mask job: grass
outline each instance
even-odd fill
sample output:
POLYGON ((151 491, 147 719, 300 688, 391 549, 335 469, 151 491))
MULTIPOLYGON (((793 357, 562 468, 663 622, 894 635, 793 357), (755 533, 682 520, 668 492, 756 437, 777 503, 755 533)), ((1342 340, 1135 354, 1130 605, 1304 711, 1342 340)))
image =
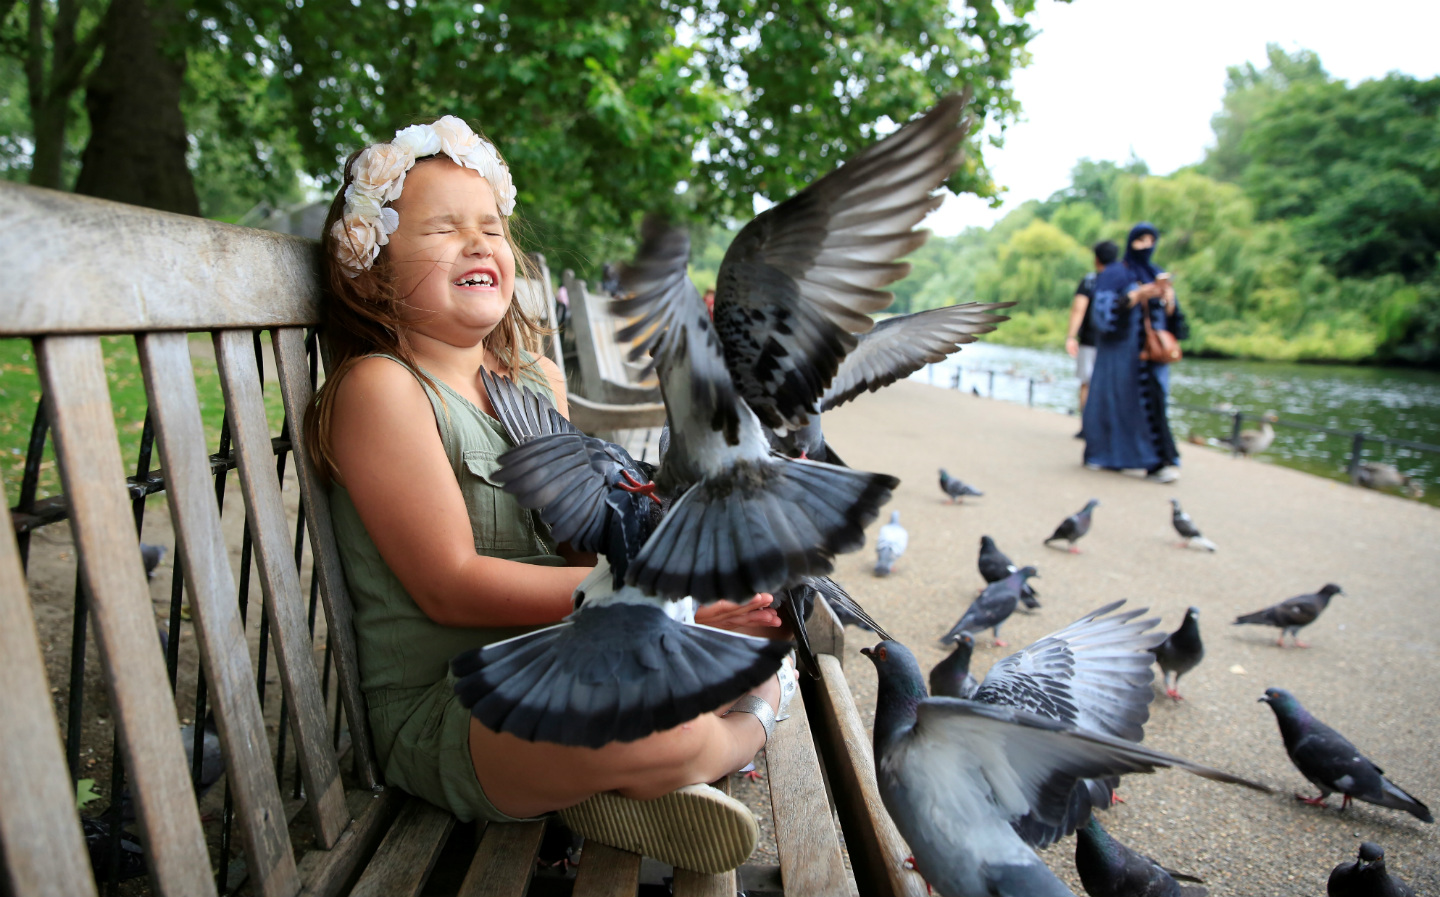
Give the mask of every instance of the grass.
MULTIPOLYGON (((0 339, 0 477, 4 483, 6 503, 12 507, 18 502, 30 434, 41 392, 36 359, 31 341, 20 339, 0 339)), ((134 474, 147 406, 144 384, 134 338, 127 336, 102 337, 102 350, 123 463, 127 474, 134 474)), ((225 406, 217 365, 209 349, 209 334, 191 334, 192 358, 203 426, 211 451, 217 450, 225 406)), ((37 499, 55 495, 62 491, 54 458, 53 433, 46 445, 40 471, 37 499)), ((284 414, 278 383, 266 383, 265 406, 272 435, 280 435, 284 414)), ((151 467, 162 466, 157 447, 151 467)), ((268 343, 268 333, 261 338, 268 343)))

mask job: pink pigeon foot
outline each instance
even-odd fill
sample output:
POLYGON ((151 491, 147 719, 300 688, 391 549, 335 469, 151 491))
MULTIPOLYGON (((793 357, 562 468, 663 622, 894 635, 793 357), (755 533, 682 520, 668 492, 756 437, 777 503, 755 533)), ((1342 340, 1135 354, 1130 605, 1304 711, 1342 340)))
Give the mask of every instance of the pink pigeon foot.
POLYGON ((758 769, 753 769, 744 773, 743 774, 744 778, 751 781, 759 781, 763 779, 763 774, 758 771, 758 769))
POLYGON ((1069 553, 1075 554, 1079 554, 1082 552, 1073 545, 1068 548, 1069 553))
POLYGON ((1322 807, 1326 806, 1326 796, 1308 797, 1297 793, 1295 796, 1297 800, 1299 800, 1309 805, 1322 807))
POLYGON ((1166 695, 1176 702, 1179 702, 1184 700, 1175 688, 1166 689, 1166 695))
POLYGON ((993 643, 994 647, 1009 647, 1008 642, 996 638, 993 643))

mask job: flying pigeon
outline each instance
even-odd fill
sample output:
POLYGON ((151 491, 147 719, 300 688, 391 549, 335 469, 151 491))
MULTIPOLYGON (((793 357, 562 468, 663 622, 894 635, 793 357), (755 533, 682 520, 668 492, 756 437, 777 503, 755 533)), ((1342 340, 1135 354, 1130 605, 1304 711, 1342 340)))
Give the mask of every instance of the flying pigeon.
POLYGON ((882 639, 889 637, 879 625, 848 593, 843 587, 828 577, 810 577, 775 594, 774 607, 787 628, 795 637, 800 666, 813 677, 818 677, 818 661, 810 644, 807 627, 818 595, 823 598, 842 625, 854 625, 881 634, 882 639))
POLYGON ((995 647, 1005 647, 1006 643, 999 639, 999 627, 1013 614, 1019 602, 1022 589, 1027 579, 1037 575, 1036 568, 1027 566, 1011 574, 1006 578, 987 587, 971 604, 959 620, 941 639, 942 643, 950 641, 963 632, 973 633, 989 628, 993 630, 995 647))
POLYGON ((1204 656, 1204 649, 1200 634, 1198 620, 1199 607, 1190 606, 1179 628, 1154 649, 1154 657, 1162 672, 1166 694, 1176 702, 1184 700, 1178 691, 1178 683, 1181 676, 1198 666, 1204 656), (1175 679, 1172 686, 1170 679, 1172 673, 1175 679))
POLYGON ((1080 553, 1074 543, 1088 533, 1092 522, 1092 511, 1100 502, 1095 499, 1090 499, 1082 510, 1064 520, 1056 529, 1052 536, 1045 540, 1044 544, 1048 545, 1052 542, 1064 539, 1069 543, 1069 553, 1080 553))
POLYGON ((1149 857, 1132 850, 1105 831, 1094 815, 1078 830, 1075 851, 1076 868, 1086 893, 1092 897, 1206 897, 1208 892, 1206 888, 1181 886, 1178 881, 1201 883, 1201 879, 1175 872, 1164 867, 1149 857))
POLYGON ((958 501, 962 502, 965 496, 981 497, 984 493, 956 478, 950 477, 942 467, 939 471, 939 481, 941 490, 949 497, 952 504, 958 501))
POLYGON ((1178 547, 1200 547, 1212 552, 1217 551, 1217 546, 1211 541, 1202 536, 1200 531, 1189 514, 1182 510, 1177 499, 1171 498, 1170 502, 1173 508, 1172 519, 1173 526, 1184 541, 1178 547))
POLYGON ((929 678, 930 693, 935 696, 969 699, 979 687, 979 681, 970 673, 969 669, 974 647, 974 639, 969 633, 960 633, 954 640, 954 651, 930 670, 929 678))
POLYGON ((1341 863, 1334 868, 1327 882, 1327 897, 1415 897, 1415 892, 1398 877, 1386 871, 1383 848, 1371 841, 1360 844, 1357 861, 1341 863))
MULTIPOLYGON (((987 584, 999 581, 1019 569, 1004 553, 1000 551, 991 537, 982 535, 978 562, 979 570, 987 584)), ((1021 602, 1029 609, 1036 609, 1040 607, 1038 600, 1038 592, 1027 582, 1021 592, 1021 602)))
MULTIPOLYGON (((816 593, 822 595, 842 626, 854 626, 878 634, 883 638, 889 637, 874 619, 848 593, 844 588, 828 577, 815 577, 805 581, 812 586, 816 593)), ((808 604, 804 616, 808 618, 809 612, 808 604)))
POLYGON ((1296 596, 1262 610, 1237 617, 1235 624, 1250 624, 1276 626, 1282 630, 1276 644, 1283 649, 1285 633, 1289 633, 1297 648, 1309 648, 1308 644, 1298 640, 1298 630, 1314 622, 1326 608, 1334 594, 1345 594, 1337 584, 1327 584, 1317 593, 1296 596))
POLYGON ((1318 797, 1308 798, 1296 793, 1296 798, 1312 805, 1323 806, 1328 796, 1336 791, 1343 794, 1342 811, 1355 799, 1407 812, 1424 822, 1433 823, 1434 818, 1426 806, 1385 778, 1382 770, 1362 754, 1343 736, 1311 715, 1292 694, 1283 689, 1269 688, 1259 700, 1270 705, 1275 714, 1287 752, 1297 769, 1321 791, 1318 797))
POLYGON ((1108 735, 1085 731, 1023 710, 943 697, 928 697, 920 667, 907 647, 889 640, 861 651, 877 665, 878 683, 874 731, 874 748, 877 782, 884 804, 914 855, 915 867, 942 897, 1074 897, 1012 828, 1010 822, 1031 813, 1048 822, 1056 822, 1066 810, 1075 781, 1174 766, 1205 777, 1269 790, 1221 772, 1108 735))
POLYGON ((880 528, 876 543, 877 559, 873 572, 878 576, 885 576, 891 573, 896 562, 904 553, 908 544, 908 533, 899 523, 900 512, 896 510, 891 513, 890 522, 880 528))

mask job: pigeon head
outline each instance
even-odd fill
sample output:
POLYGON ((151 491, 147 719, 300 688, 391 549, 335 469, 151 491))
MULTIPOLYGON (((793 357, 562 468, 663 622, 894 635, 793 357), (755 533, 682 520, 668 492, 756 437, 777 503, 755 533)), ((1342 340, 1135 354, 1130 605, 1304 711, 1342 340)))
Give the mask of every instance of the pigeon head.
POLYGON ((1328 597, 1337 594, 1345 594, 1342 589, 1342 588, 1335 584, 1331 583, 1323 586, 1319 593, 1328 597))
POLYGON ((973 653, 974 645, 974 639, 971 634, 962 632, 952 640, 955 647, 952 656, 956 657, 958 662, 963 661, 967 668, 970 659, 973 653))
POLYGON ((995 551, 995 544, 993 539, 987 535, 982 535, 980 542, 980 547, 982 551, 995 551))
POLYGON ((1263 696, 1256 700, 1270 705, 1277 715, 1282 715, 1297 712, 1300 707, 1298 700, 1289 692, 1283 689, 1275 688, 1267 688, 1263 696))
POLYGON ((1038 577, 1038 572, 1036 568, 1032 566, 1026 566, 1018 570, 1016 574, 1024 579, 1028 579, 1034 577, 1038 577))
POLYGON ((1179 499, 1172 498, 1168 500, 1172 506, 1175 510, 1179 510, 1180 506, 1178 500, 1179 499))
POLYGON ((913 726, 919 704, 928 697, 925 681, 917 661, 912 652, 901 643, 886 639, 872 648, 862 648, 861 653, 869 658, 875 666, 878 674, 878 684, 874 733, 875 756, 878 760, 886 755, 890 746, 907 730, 913 726))
POLYGON ((1098 506, 1101 503, 1096 499, 1093 498, 1086 502, 1085 510, 1090 510, 1098 506))
POLYGON ((939 471, 939 475, 942 481, 950 478, 946 470, 940 467, 939 471))
POLYGON ((1199 607, 1192 606, 1187 609, 1186 617, 1192 619, 1197 619, 1200 611, 1199 607))
POLYGON ((1384 849, 1379 845, 1369 841, 1361 843, 1358 853, 1359 865, 1363 868, 1371 864, 1383 864, 1384 856, 1384 849))
POLYGON ((897 510, 893 510, 890 519, 890 524, 899 524, 900 518, 900 512, 897 510))

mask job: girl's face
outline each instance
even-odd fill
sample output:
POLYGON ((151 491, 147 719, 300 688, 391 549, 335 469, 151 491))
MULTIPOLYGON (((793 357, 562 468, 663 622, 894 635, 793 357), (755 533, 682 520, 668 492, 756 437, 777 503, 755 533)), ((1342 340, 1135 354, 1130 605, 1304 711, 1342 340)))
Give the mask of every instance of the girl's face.
POLYGON ((442 158, 419 163, 408 173, 401 196, 392 204, 399 216, 399 225, 384 249, 395 271, 397 291, 407 302, 405 316, 416 332, 457 347, 477 346, 501 320, 508 309, 514 290, 515 262, 490 185, 477 172, 442 158))

